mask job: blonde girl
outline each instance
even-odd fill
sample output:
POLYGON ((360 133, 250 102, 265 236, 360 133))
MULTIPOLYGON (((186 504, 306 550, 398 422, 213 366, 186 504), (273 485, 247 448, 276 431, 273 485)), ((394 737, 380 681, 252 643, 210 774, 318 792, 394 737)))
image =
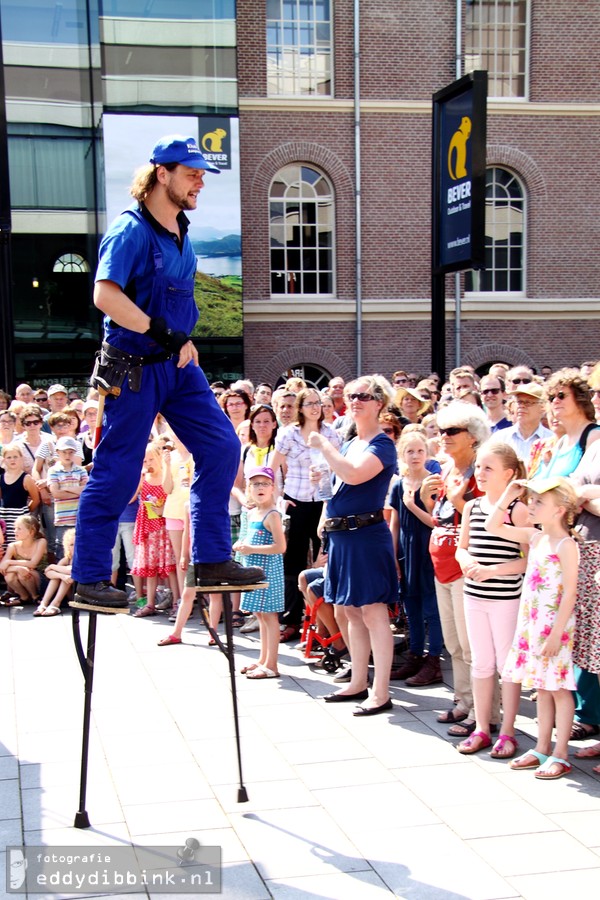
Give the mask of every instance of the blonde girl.
POLYGON ((148 445, 144 458, 140 488, 140 503, 134 529, 134 563, 130 574, 146 579, 147 604, 134 612, 135 617, 156 616, 156 590, 159 577, 168 579, 174 597, 178 589, 173 551, 167 533, 164 515, 164 507, 167 495, 163 486, 164 474, 163 447, 157 442, 153 442, 148 445))
POLYGON ((390 502, 392 513, 390 526, 393 539, 401 590, 401 595, 409 626, 409 652, 400 667, 391 671, 392 680, 405 680, 412 686, 423 686, 442 682, 440 659, 443 641, 435 588, 434 573, 429 548, 433 521, 430 514, 425 508, 420 496, 421 485, 430 473, 426 466, 428 453, 427 440, 423 433, 405 429, 398 445, 398 457, 402 475, 392 489, 390 502), (429 637, 429 655, 424 657, 426 629, 429 637))
POLYGON ((571 766, 568 761, 568 746, 574 715, 574 701, 572 691, 576 688, 572 658, 579 551, 570 531, 579 505, 573 485, 563 476, 549 479, 537 479, 529 482, 515 481, 509 484, 496 503, 485 524, 488 532, 507 539, 529 544, 530 551, 515 636, 502 673, 502 678, 537 690, 538 736, 536 747, 513 760, 510 765, 513 769, 535 769, 537 779, 553 780, 571 772, 571 766), (505 519, 511 503, 519 497, 525 485, 528 489, 528 527, 518 527, 506 524, 505 519), (556 737, 554 750, 551 755, 552 730, 556 722, 556 737))
POLYGON ((32 476, 25 472, 23 451, 19 443, 15 442, 2 446, 2 457, 4 469, 0 473, 0 489, 2 500, 2 517, 5 521, 7 542, 12 542, 15 538, 14 525, 17 518, 32 512, 39 506, 40 500, 39 490, 32 476))
POLYGON ((284 590, 283 557, 286 547, 281 514, 275 507, 275 477, 272 469, 266 466, 252 468, 248 473, 248 492, 253 505, 248 514, 248 529, 244 537, 235 543, 233 549, 241 555, 246 566, 261 566, 269 583, 268 588, 242 593, 242 608, 255 614, 259 622, 261 649, 258 664, 247 666, 243 671, 249 680, 259 680, 279 677, 277 662, 280 636, 278 615, 284 610, 284 590))
MULTIPOLYGON (((472 656, 472 677, 476 730, 456 748, 461 754, 472 754, 491 746, 490 725, 494 694, 514 637, 525 569, 528 546, 517 540, 490 534, 485 529, 485 521, 509 483, 525 476, 525 469, 511 445, 493 439, 484 444, 477 453, 474 470, 477 485, 483 495, 467 503, 464 509, 456 558, 465 577, 464 586, 465 619, 472 656)), ((493 758, 511 758, 518 748, 514 728, 520 694, 520 685, 505 680, 502 687, 503 717, 500 735, 491 752, 493 758)), ((527 507, 519 500, 514 500, 508 507, 504 522, 523 528, 528 523, 527 507)))
POLYGON ((40 584, 40 569, 47 551, 47 543, 41 532, 38 520, 32 515, 20 515, 14 522, 14 531, 15 541, 8 544, 5 556, 0 564, 0 573, 4 576, 9 590, 2 597, 2 604, 6 606, 14 606, 37 601, 40 584))
POLYGON ((40 604, 33 615, 37 617, 51 617, 61 613, 61 604, 64 598, 70 593, 73 582, 71 575, 71 568, 75 542, 75 528, 71 528, 64 531, 63 542, 63 558, 57 563, 47 566, 44 573, 48 579, 48 584, 40 604))

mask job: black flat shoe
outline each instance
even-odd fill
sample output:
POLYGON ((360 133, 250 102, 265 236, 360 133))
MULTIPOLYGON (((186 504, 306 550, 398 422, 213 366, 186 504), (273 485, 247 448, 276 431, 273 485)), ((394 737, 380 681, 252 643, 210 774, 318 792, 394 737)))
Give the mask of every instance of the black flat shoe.
POLYGON ((390 697, 384 704, 371 708, 359 706, 353 713, 354 716, 369 716, 376 715, 385 711, 391 710, 393 707, 392 699, 390 697))
POLYGON ((328 703, 335 703, 355 701, 364 700, 368 698, 368 690, 366 689, 357 693, 349 694, 331 693, 323 697, 324 701, 328 703))

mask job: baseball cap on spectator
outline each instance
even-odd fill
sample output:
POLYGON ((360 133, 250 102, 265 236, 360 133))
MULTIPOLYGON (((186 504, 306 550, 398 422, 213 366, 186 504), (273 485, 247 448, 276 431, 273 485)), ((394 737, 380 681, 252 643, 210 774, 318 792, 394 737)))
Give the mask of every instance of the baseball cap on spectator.
POLYGON ((94 400, 89 400, 84 403, 83 410, 84 415, 89 409, 93 409, 97 410, 99 405, 98 401, 94 400))
POLYGON ((262 467, 255 467, 250 470, 247 477, 248 481, 257 476, 263 476, 274 482, 275 478, 273 470, 269 467, 264 466, 262 467))
POLYGON ((79 443, 73 438, 66 436, 61 438, 57 441, 56 448, 57 451, 72 450, 76 452, 81 450, 79 443))
POLYGON ((509 392, 509 396, 514 396, 518 394, 524 394, 538 400, 542 400, 544 391, 542 386, 534 382, 528 383, 519 385, 509 392))
POLYGON ((47 395, 50 396, 60 392, 67 394, 67 389, 61 384, 56 383, 50 386, 47 392, 47 395))
POLYGON ((176 135, 168 135, 160 139, 154 148, 150 162, 155 165, 162 165, 172 163, 184 165, 191 168, 205 170, 216 174, 220 174, 220 169, 212 165, 207 161, 197 145, 195 138, 176 135))

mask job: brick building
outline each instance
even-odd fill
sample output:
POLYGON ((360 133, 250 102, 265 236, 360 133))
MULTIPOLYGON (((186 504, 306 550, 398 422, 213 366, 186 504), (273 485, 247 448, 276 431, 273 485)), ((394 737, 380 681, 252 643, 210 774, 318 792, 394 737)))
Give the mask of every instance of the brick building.
MULTIPOLYGON (((496 360, 557 368, 600 356, 600 264, 597 251, 599 189, 595 166, 600 134, 600 86, 596 75, 600 35, 600 6, 564 0, 409 0, 401 4, 346 0, 239 0, 237 8, 238 78, 241 152, 245 374, 275 382, 285 371, 300 370, 317 383, 333 373, 348 377, 356 372, 358 339, 362 370, 389 373, 400 367, 426 373, 430 366, 431 95, 457 77, 456 58, 459 45, 462 71, 488 69, 486 274, 461 276, 460 361, 482 368, 496 360), (360 120, 360 210, 357 216, 355 98, 360 120), (359 92, 355 92, 354 48, 357 35, 360 49, 359 92), (360 281, 357 276, 357 245, 361 249, 360 281), (361 317, 357 313, 357 293, 361 298, 361 317)), ((447 368, 455 365, 455 278, 447 276, 447 368)))

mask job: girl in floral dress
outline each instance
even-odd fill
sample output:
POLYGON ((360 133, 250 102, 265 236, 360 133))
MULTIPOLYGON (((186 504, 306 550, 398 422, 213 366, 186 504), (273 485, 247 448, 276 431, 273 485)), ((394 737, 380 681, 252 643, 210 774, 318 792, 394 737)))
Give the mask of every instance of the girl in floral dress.
POLYGON ((519 683, 525 688, 537 689, 538 740, 535 748, 512 760, 510 766, 514 769, 535 769, 537 779, 554 780, 570 772, 572 768, 567 759, 568 745, 574 714, 573 692, 575 685, 572 656, 575 621, 575 606, 579 550, 570 533, 578 506, 577 495, 566 478, 558 477, 528 481, 514 481, 505 490, 484 525, 493 534, 530 545, 530 551, 515 636, 502 673, 502 679, 519 683), (542 528, 509 526, 503 522, 509 504, 520 495, 525 485, 529 492, 529 519, 532 526, 538 525, 542 528), (551 756, 551 739, 555 722, 557 739, 551 756))
POLYGON ((174 597, 177 591, 176 566, 174 555, 167 533, 163 512, 167 494, 163 486, 164 472, 162 447, 154 442, 148 445, 144 459, 140 489, 140 502, 134 528, 134 564, 130 573, 146 579, 147 604, 135 613, 135 617, 144 617, 156 615, 155 601, 158 578, 168 578, 174 597))

